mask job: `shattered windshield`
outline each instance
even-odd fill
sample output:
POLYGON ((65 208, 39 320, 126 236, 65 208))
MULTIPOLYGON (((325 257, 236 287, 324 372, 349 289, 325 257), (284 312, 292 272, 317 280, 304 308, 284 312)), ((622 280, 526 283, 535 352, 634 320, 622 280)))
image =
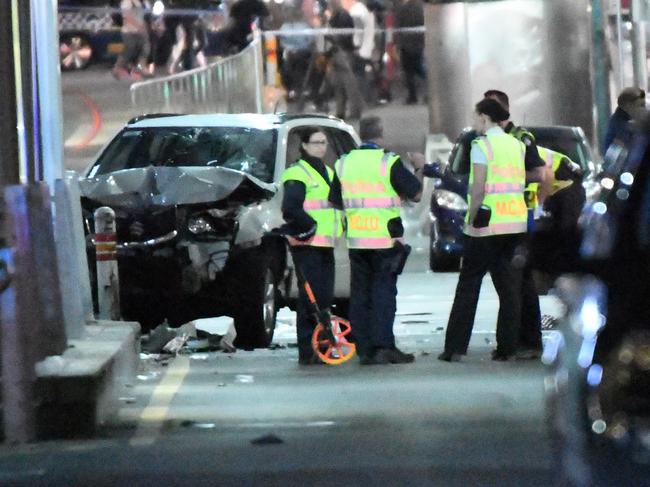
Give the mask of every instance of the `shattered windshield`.
POLYGON ((222 167, 246 172, 266 182, 272 182, 275 158, 277 131, 273 129, 261 129, 238 127, 147 127, 143 128, 127 128, 116 137, 103 152, 89 174, 90 178, 126 169, 143 168, 150 165, 172 167, 222 167))

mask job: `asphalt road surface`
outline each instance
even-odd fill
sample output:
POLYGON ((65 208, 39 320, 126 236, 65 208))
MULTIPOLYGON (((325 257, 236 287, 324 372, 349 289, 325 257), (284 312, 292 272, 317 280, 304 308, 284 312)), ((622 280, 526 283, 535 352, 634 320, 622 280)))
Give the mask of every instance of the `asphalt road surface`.
MULTIPOLYGON (((468 357, 458 364, 435 360, 442 347, 446 323, 458 274, 413 272, 400 276, 396 333, 399 347, 417 355, 414 365, 361 366, 356 359, 340 366, 298 366, 295 344, 295 315, 286 309, 281 310, 273 349, 229 353, 216 352, 181 355, 161 362, 144 355, 138 378, 123 397, 119 418, 95 439, 46 442, 28 446, 0 448, 0 485, 121 486, 178 485, 413 486, 549 486, 552 482, 552 456, 546 433, 543 393, 543 367, 538 361, 491 362, 498 299, 488 278, 484 285, 468 357)), ((542 297, 543 312, 556 314, 562 311, 553 297, 542 297)))

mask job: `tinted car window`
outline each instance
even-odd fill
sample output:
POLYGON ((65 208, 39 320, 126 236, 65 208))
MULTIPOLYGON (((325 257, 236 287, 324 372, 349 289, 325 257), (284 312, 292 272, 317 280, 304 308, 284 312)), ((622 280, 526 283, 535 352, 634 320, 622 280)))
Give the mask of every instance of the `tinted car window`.
MULTIPOLYGON (((530 128, 531 133, 535 136, 535 139, 538 146, 544 147, 566 155, 573 161, 579 164, 585 172, 585 176, 589 172, 588 161, 591 155, 587 153, 588 149, 583 145, 583 141, 575 136, 572 132, 557 130, 552 130, 544 129, 538 130, 530 128)), ((466 131, 461 134, 457 140, 453 148, 449 158, 449 167, 454 174, 461 175, 469 174, 469 169, 470 159, 469 154, 472 140, 477 137, 476 131, 466 131)))
POLYGON ((531 128, 531 131, 535 137, 536 142, 538 146, 544 147, 563 154, 567 156, 573 161, 581 165, 582 169, 587 169, 585 160, 587 155, 579 139, 569 133, 541 131, 538 132, 531 128))
POLYGON ((275 158, 277 131, 235 127, 157 127, 153 128, 129 128, 122 131, 109 145, 99 158, 89 175, 91 177, 126 169, 141 168, 149 165, 178 167, 183 166, 194 166, 223 167, 246 172, 267 182, 272 182, 275 158))
POLYGON ((469 131, 464 131, 458 138, 449 157, 449 165, 451 172, 457 175, 465 175, 470 173, 470 159, 471 141, 475 139, 478 135, 476 131, 471 130, 469 131))
POLYGON ((357 147, 357 145, 352 137, 349 133, 342 130, 331 128, 327 130, 331 132, 336 144, 337 155, 340 156, 349 152, 357 147))

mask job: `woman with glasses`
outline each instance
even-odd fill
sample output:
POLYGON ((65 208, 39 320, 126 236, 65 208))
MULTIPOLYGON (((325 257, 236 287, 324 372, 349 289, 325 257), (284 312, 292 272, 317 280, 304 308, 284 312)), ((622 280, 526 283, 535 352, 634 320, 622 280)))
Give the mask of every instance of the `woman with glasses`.
MULTIPOLYGON (((334 171, 324 163, 323 158, 326 154, 328 141, 325 133, 319 127, 307 127, 300 132, 300 159, 286 169, 282 177, 284 191, 282 211, 286 224, 284 228, 291 246, 294 265, 299 268, 311 287, 320 309, 331 307, 334 290, 334 248, 337 238, 341 237, 343 232, 341 214, 338 208, 342 208, 341 193, 330 195, 330 188, 335 177, 334 171)), ((313 365, 322 363, 315 355, 311 347, 311 337, 317 322, 310 311, 310 306, 304 290, 301 286, 297 310, 297 338, 299 354, 299 365, 313 365)))

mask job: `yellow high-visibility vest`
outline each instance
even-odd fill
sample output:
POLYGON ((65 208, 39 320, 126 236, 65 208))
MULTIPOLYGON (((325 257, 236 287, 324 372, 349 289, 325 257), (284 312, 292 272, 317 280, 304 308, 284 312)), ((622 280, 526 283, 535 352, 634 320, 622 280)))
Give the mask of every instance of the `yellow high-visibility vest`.
MULTIPOLYGON (((316 231, 314 236, 308 240, 302 241, 290 238, 288 242, 292 245, 306 245, 318 247, 334 247, 337 238, 342 236, 343 232, 341 211, 335 209, 328 200, 330 187, 318 171, 305 161, 299 160, 284 171, 281 179, 282 183, 293 180, 302 182, 306 189, 303 208, 308 215, 316 221, 316 231)), ((326 166, 326 170, 331 182, 334 175, 333 170, 326 166)))
MULTIPOLYGON (((474 140, 471 144, 477 144, 488 160, 483 204, 489 206, 491 210, 491 218, 488 226, 483 228, 474 228, 469 221, 469 212, 466 217, 465 234, 478 237, 505 234, 525 233, 527 229, 527 210, 523 193, 525 185, 525 165, 524 160, 525 148, 524 144, 508 134, 502 133, 488 135, 474 140)), ((469 183, 471 188, 474 180, 474 164, 471 166, 469 183)), ((468 206, 471 206, 471 193, 468 197, 468 206)))
POLYGON ((393 247, 396 239, 392 238, 388 229, 388 221, 400 217, 401 199, 392 186, 390 180, 391 169, 400 156, 380 149, 356 149, 339 159, 334 166, 341 184, 343 201, 347 223, 346 237, 348 248, 357 249, 377 249, 393 247))

